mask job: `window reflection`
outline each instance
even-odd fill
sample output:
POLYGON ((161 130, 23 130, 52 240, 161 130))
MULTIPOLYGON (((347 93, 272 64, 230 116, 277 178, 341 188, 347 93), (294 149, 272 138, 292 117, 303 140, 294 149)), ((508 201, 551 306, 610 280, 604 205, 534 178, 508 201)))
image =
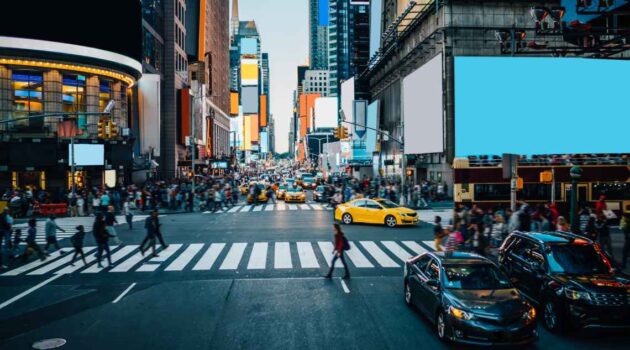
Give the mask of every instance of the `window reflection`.
MULTIPOLYGON (((43 80, 41 72, 16 70, 12 73, 14 95, 13 104, 13 119, 24 118, 32 115, 41 114, 43 110, 43 80)), ((16 121, 15 126, 22 128, 41 128, 43 125, 43 118, 36 118, 28 121, 28 119, 16 121)))

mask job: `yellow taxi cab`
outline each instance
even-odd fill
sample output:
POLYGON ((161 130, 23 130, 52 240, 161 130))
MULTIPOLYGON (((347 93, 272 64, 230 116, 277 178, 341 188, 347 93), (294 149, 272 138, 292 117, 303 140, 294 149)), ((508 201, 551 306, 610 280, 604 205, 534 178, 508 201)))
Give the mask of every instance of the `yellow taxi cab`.
POLYGON ((288 188, 286 193, 285 194, 284 198, 285 202, 289 203, 290 202, 294 202, 305 203, 306 201, 306 194, 302 187, 298 186, 294 187, 293 186, 288 188))
POLYGON ((414 210, 400 206, 386 199, 375 198, 371 199, 360 198, 338 205, 335 211, 335 220, 341 220, 344 224, 359 223, 383 224, 389 227, 394 227, 398 225, 414 225, 418 223, 419 219, 417 214, 414 210))
POLYGON ((288 186, 284 184, 283 184, 279 186, 279 187, 276 191, 276 198, 279 200, 283 200, 288 189, 288 186))
MULTIPOLYGON (((258 196, 258 203, 267 203, 269 199, 266 194, 266 190, 264 185, 262 184, 256 184, 260 189, 261 190, 259 195, 258 196)), ((252 194, 248 194, 247 199, 247 203, 250 204, 254 203, 254 197, 252 194)))
POLYGON ((240 191, 242 195, 247 195, 249 192, 249 187, 255 183, 251 182, 248 184, 242 184, 240 187, 240 191))

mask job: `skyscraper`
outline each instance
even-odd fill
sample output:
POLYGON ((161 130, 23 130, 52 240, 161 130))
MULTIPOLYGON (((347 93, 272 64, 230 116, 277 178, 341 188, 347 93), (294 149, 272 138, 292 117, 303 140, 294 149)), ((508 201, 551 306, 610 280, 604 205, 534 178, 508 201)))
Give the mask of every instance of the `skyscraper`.
POLYGON ((327 69, 328 65, 328 35, 329 15, 328 10, 329 4, 329 0, 309 0, 309 47, 310 69, 327 69))
POLYGON ((358 73, 365 68, 369 59, 369 0, 330 0, 330 24, 328 29, 329 33, 329 42, 328 46, 329 50, 328 64, 330 72, 330 92, 331 96, 338 96, 339 90, 340 82, 348 79, 358 73))

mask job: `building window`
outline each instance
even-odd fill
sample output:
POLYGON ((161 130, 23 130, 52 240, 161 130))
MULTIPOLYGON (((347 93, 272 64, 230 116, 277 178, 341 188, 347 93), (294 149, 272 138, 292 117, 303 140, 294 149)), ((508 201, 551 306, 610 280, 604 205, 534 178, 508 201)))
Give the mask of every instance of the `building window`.
POLYGON ((99 93, 99 112, 103 112, 107 104, 112 98, 111 92, 112 90, 112 82, 108 80, 102 79, 100 80, 99 93))
POLYGON ((62 99, 62 108, 63 112, 73 113, 86 112, 86 105, 85 90, 86 80, 85 76, 79 75, 63 75, 63 83, 62 90, 63 94, 62 99))
MULTIPOLYGON (((42 73, 37 71, 19 71, 15 70, 12 75, 14 96, 13 107, 13 115, 12 119, 24 118, 30 115, 39 114, 43 113, 43 80, 42 73)), ((24 120, 16 122, 15 126, 22 127, 28 127, 41 128, 43 125, 43 119, 38 118, 33 120, 24 120)))

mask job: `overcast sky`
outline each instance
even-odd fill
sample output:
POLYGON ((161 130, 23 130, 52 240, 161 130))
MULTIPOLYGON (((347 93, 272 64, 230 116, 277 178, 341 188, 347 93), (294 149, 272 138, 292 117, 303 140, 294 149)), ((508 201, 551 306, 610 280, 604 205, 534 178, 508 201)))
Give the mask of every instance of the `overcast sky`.
POLYGON ((239 17, 240 21, 253 20, 257 23, 258 30, 261 36, 262 50, 269 53, 270 69, 270 112, 275 118, 275 132, 276 152, 286 152, 288 148, 288 133, 292 111, 292 94, 297 85, 296 76, 297 66, 308 62, 308 0, 239 0, 239 17))

